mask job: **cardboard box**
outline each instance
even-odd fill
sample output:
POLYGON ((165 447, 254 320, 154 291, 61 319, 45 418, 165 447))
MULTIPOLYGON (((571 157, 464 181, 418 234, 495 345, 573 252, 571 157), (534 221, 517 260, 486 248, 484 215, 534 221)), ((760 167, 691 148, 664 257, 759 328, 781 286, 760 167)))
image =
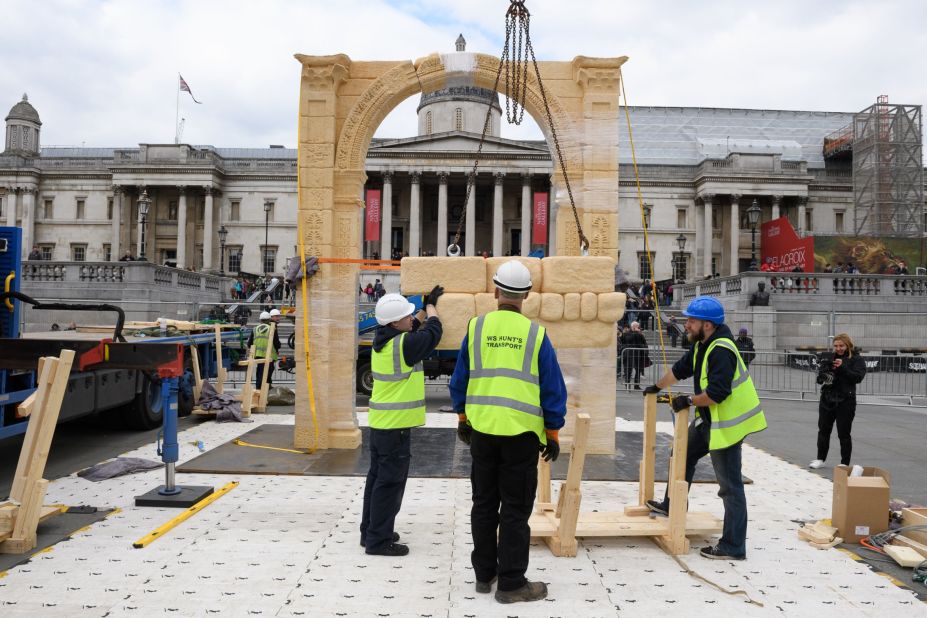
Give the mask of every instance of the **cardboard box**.
POLYGON ((874 467, 864 467, 862 477, 850 477, 851 467, 841 465, 834 468, 832 515, 832 525, 838 529, 838 534, 848 543, 858 543, 861 538, 886 531, 889 526, 890 475, 888 471, 874 467))

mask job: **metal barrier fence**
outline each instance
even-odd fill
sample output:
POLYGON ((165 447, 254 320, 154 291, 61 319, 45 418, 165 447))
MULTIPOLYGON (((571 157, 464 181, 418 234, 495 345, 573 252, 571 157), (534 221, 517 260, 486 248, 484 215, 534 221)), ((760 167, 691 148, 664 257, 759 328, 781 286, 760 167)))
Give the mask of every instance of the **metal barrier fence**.
MULTIPOLYGON (((819 395, 820 389, 816 382, 819 358, 816 354, 796 352, 757 351, 749 366, 751 376, 758 391, 769 394, 792 395, 796 398, 814 400, 819 395)), ((927 399, 927 356, 867 355, 863 354, 867 367, 867 375, 856 388, 857 395, 882 397, 905 398, 909 405, 914 405, 916 399, 927 399)), ((639 349, 627 348, 619 351, 618 368, 618 389, 633 389, 637 384, 642 388, 654 383, 685 353, 684 349, 672 348, 666 350, 666 367, 659 349, 651 348, 646 351, 639 349), (645 367, 648 357, 652 365, 645 367)), ((691 392, 691 382, 683 382, 681 390, 691 392)))

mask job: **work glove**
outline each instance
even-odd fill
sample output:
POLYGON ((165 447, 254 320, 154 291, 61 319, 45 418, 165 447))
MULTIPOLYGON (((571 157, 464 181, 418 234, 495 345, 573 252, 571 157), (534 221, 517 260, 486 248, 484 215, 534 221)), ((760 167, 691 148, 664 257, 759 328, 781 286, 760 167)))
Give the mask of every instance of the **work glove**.
POLYGON ((444 294, 444 289, 441 285, 436 285, 433 289, 427 296, 425 300, 425 305, 431 305, 436 307, 439 297, 444 294))
POLYGON ((541 455, 545 462, 556 461, 560 453, 559 438, 559 434, 558 430, 546 430, 547 444, 540 447, 541 455))
POLYGON ((655 384, 646 387, 643 392, 643 395, 654 394, 658 394, 661 390, 662 389, 655 384))
POLYGON ((691 397, 687 395, 678 395, 672 398, 671 403, 674 412, 678 412, 691 406, 691 397))
POLYGON ((473 429, 467 420, 463 420, 458 422, 457 435, 459 440, 465 444, 469 446, 471 444, 471 440, 473 429))

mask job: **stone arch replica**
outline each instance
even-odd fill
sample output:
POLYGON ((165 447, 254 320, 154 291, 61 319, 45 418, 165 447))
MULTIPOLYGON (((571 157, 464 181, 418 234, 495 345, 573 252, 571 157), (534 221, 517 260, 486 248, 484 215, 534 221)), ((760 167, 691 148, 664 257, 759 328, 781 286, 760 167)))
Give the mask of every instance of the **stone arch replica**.
MULTIPOLYGON (((558 135, 580 220, 590 244, 588 258, 544 258, 531 266, 545 281, 536 283, 533 304, 555 343, 570 393, 567 436, 577 410, 594 416, 589 452, 614 452, 615 323, 624 309, 623 295, 614 293, 614 267, 618 252, 618 140, 620 68, 627 58, 593 58, 578 56, 570 62, 539 62, 551 116, 558 135), (565 287, 557 287, 557 281, 573 281, 565 287), (608 431, 596 431, 597 422, 608 431)), ((450 83, 493 89, 500 59, 489 55, 460 52, 425 57, 415 61, 353 61, 346 55, 318 56, 295 55, 301 66, 298 154, 299 176, 298 229, 308 257, 360 259, 366 152, 377 127, 392 109, 412 95, 444 88, 450 83)), ((308 285, 309 346, 318 435, 311 417, 302 343, 303 319, 297 319, 296 423, 294 440, 296 447, 355 448, 361 443, 355 411, 356 306, 359 266, 349 263, 323 263, 308 285)), ((440 271, 448 293, 442 300, 460 320, 486 306, 486 294, 493 291, 486 284, 487 261, 477 257, 463 258, 406 258, 403 263, 403 293, 419 293, 415 281, 419 273, 440 271)), ((561 169, 554 155, 552 207, 558 208, 556 245, 559 256, 580 256, 580 245, 561 169)), ((552 145, 551 132, 537 80, 532 72, 528 82, 525 106, 552 145)), ((300 315, 306 309, 297 293, 300 315)), ((450 339, 441 347, 455 347, 450 339)), ((504 72, 498 88, 504 90, 504 72)))

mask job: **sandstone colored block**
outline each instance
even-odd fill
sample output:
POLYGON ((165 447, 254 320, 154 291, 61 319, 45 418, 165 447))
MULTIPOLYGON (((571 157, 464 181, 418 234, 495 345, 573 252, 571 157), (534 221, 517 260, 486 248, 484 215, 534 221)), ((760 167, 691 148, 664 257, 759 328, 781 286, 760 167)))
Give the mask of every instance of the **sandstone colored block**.
POLYGON ((504 263, 511 260, 518 260, 528 268, 531 275, 532 286, 531 291, 540 293, 542 285, 542 272, 541 261, 539 258, 517 257, 493 257, 485 259, 486 267, 486 290, 490 291, 494 290, 493 277, 500 266, 504 263))
POLYGON ((581 295, 581 319, 584 321, 590 321, 596 318, 598 311, 598 295, 590 292, 586 292, 581 295))
POLYGON ((476 311, 477 316, 484 315, 490 312, 495 311, 499 306, 494 294, 490 293, 480 293, 475 295, 476 311))
POLYGON ((531 319, 535 319, 539 316, 541 301, 541 294, 534 292, 530 292, 522 305, 522 314, 531 319))
MULTIPOLYGON (((542 319, 538 322, 546 328, 551 341, 555 348, 607 348, 612 340, 612 336, 615 326, 597 321, 583 322, 578 320, 573 322, 561 321, 547 321, 542 319)), ((614 346, 610 346, 613 351, 614 346)))
POLYGON ((542 259, 543 278, 542 291, 546 292, 562 294, 573 292, 579 293, 586 292, 603 293, 614 292, 615 261, 612 257, 574 256, 556 256, 542 259))
POLYGON ((574 321, 580 319, 581 305, 581 295, 578 293, 568 293, 564 295, 564 300, 563 319, 567 321, 574 321))
MULTIPOLYGON (((473 294, 486 292, 486 269, 484 257, 404 257, 401 263, 401 276, 400 287, 403 294, 427 294, 438 284, 444 286, 446 293, 462 293, 473 294)), ((440 302, 444 302, 443 296, 440 302)))
POLYGON ((563 316, 564 302, 563 296, 559 294, 549 293, 542 293, 541 296, 539 317, 545 321, 556 322, 562 320, 563 316))
POLYGON ((598 295, 598 307, 597 316, 598 320, 611 324, 616 322, 623 317, 626 303, 626 294, 618 292, 612 292, 598 295))
MULTIPOLYGON (((466 333, 469 321, 476 316, 476 306, 474 294, 456 293, 444 293, 439 302, 439 311, 443 329, 443 334, 438 349, 458 349, 466 333)), ((436 258, 425 258, 431 260, 436 258)))

